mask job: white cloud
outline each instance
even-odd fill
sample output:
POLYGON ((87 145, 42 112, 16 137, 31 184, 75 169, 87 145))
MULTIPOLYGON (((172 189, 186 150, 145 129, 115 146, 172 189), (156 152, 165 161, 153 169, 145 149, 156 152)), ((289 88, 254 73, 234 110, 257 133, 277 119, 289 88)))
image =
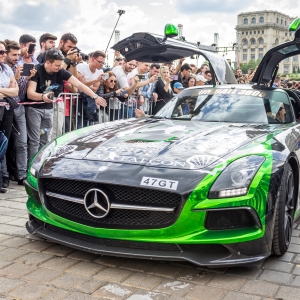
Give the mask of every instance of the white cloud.
POLYGON ((153 2, 155 3, 150 3, 150 5, 155 6, 159 6, 164 4, 162 3, 157 3, 153 2))

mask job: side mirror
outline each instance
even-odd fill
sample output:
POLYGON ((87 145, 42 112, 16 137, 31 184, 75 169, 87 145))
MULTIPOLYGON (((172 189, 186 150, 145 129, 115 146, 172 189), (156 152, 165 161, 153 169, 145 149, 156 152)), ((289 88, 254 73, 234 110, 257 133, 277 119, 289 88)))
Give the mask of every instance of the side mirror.
POLYGON ((289 31, 295 31, 295 39, 299 39, 300 37, 300 18, 296 18, 290 25, 289 27, 289 31))
POLYGON ((162 42, 164 42, 168 39, 166 38, 172 38, 178 36, 178 30, 176 26, 170 23, 169 23, 165 25, 164 34, 164 38, 162 42))

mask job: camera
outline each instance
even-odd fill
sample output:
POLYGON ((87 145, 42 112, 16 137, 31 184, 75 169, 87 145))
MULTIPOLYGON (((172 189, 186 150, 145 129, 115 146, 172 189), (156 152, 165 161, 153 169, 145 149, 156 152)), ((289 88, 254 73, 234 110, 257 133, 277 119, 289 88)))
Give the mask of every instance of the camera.
POLYGON ((140 80, 142 80, 146 79, 146 76, 144 75, 138 75, 140 74, 137 75, 140 80))
MULTIPOLYGON (((54 98, 54 94, 52 91, 52 93, 48 95, 48 98, 51 100, 55 99, 54 98)), ((51 91, 44 91, 43 94, 47 94, 51 91)))
POLYGON ((72 51, 75 50, 76 50, 76 54, 77 52, 78 54, 82 51, 77 47, 72 48, 72 51))
POLYGON ((89 56, 86 54, 81 52, 81 56, 83 61, 88 61, 89 60, 89 56))

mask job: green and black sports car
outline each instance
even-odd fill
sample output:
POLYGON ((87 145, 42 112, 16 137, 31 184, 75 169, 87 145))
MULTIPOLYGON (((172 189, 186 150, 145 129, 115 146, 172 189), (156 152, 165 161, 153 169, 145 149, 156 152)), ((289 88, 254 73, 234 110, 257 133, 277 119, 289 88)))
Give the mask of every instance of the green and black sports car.
MULTIPOLYGON (((294 219, 299 216, 299 165, 300 149, 299 96, 295 91, 272 88, 278 63, 287 57, 300 54, 299 30, 292 41, 275 47, 266 54, 260 65, 251 85, 224 84, 190 88, 183 91, 167 104, 157 115, 147 118, 122 120, 81 129, 64 135, 52 141, 37 154, 30 164, 26 186, 28 197, 27 207, 29 212, 27 231, 58 243, 99 254, 165 260, 186 260, 199 265, 218 266, 242 264, 260 261, 271 254, 282 255, 287 251, 291 239, 294 219)), ((211 53, 195 49, 189 44, 145 33, 138 33, 118 43, 114 48, 129 58, 135 58, 140 61, 167 61, 199 52, 208 59, 217 82, 235 82, 225 60, 211 53)))

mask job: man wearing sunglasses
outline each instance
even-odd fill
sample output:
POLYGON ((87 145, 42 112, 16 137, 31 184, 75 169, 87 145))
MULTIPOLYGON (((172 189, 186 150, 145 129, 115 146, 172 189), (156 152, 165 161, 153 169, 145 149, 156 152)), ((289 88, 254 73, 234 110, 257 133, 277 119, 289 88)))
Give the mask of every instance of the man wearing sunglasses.
POLYGON ((103 71, 102 69, 105 63, 106 54, 103 51, 97 50, 93 52, 89 63, 81 63, 77 65, 77 71, 84 76, 85 80, 84 84, 89 87, 94 91, 96 92, 99 87, 101 80, 103 76, 103 71))
POLYGON ((69 72, 62 67, 64 57, 60 50, 52 49, 46 53, 46 62, 36 66, 37 72, 30 80, 27 92, 28 102, 34 102, 38 101, 43 104, 37 105, 39 104, 27 105, 26 110, 27 131, 28 137, 28 157, 30 161, 37 151, 47 143, 49 134, 52 127, 53 103, 53 96, 56 97, 63 91, 63 87, 64 81, 68 81, 70 84, 79 89, 93 99, 94 99, 96 105, 106 107, 106 101, 81 82, 69 72), (41 130, 46 128, 47 132, 40 136, 41 130))

